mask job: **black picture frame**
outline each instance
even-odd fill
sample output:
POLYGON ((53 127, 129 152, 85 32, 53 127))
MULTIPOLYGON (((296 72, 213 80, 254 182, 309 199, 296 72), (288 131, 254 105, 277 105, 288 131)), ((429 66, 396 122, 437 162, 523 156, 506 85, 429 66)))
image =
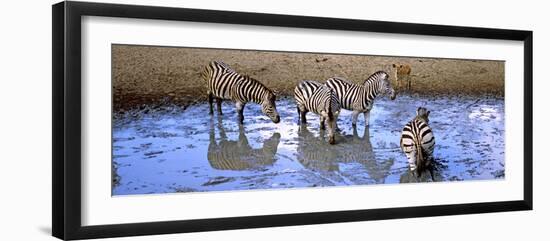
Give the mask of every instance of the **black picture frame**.
POLYGON ((81 239, 221 230, 315 224, 403 218, 525 210, 532 210, 532 119, 533 115, 532 78, 533 31, 527 31, 466 27, 344 19, 238 12, 111 4, 82 2, 61 2, 52 6, 52 63, 53 114, 52 139, 53 144, 52 157, 53 190, 52 199, 52 235, 61 239, 81 239), (140 222, 125 224, 90 226, 81 226, 81 140, 82 136, 81 127, 81 16, 94 16, 185 21, 307 28, 317 29, 363 31, 371 32, 492 39, 523 41, 524 45, 524 182, 523 199, 498 202, 470 203, 451 205, 441 205, 413 207, 375 209, 257 216, 154 222, 140 222))

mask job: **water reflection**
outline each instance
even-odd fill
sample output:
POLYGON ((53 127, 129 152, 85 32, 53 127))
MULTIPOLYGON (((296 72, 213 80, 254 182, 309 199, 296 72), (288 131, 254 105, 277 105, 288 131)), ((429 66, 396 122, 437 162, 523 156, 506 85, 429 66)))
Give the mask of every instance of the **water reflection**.
POLYGON ((432 182, 438 182, 443 181, 443 177, 441 171, 447 168, 447 166, 439 162, 443 160, 432 160, 432 163, 430 167, 422 172, 419 178, 415 173, 411 172, 409 168, 405 168, 405 171, 401 175, 399 181, 401 183, 409 183, 432 182))
MULTIPOLYGON (((308 130, 306 126, 301 125, 298 132, 299 140, 297 147, 297 159, 307 169, 318 172, 339 172, 343 175, 353 179, 358 175, 349 172, 351 171, 341 167, 341 165, 350 164, 358 164, 362 167, 358 169, 366 171, 369 179, 374 180, 375 183, 384 183, 384 181, 389 174, 394 161, 393 159, 383 160, 377 160, 370 139, 369 128, 364 128, 363 135, 359 136, 357 128, 352 128, 352 135, 338 135, 339 145, 330 145, 325 141, 323 137, 325 133, 321 132, 317 135, 308 130)), ((359 180, 349 180, 354 182, 359 180)))
POLYGON ((433 173, 434 178, 432 178, 432 172, 431 174, 429 170, 424 170, 420 177, 418 177, 415 175, 407 168, 405 172, 400 176, 399 182, 402 183, 411 183, 428 182, 432 182, 436 181, 435 177, 437 176, 435 172, 433 173))
POLYGON ((244 170, 257 169, 272 165, 276 160, 275 156, 280 141, 281 135, 275 131, 270 138, 264 140, 262 147, 255 149, 250 145, 244 129, 243 125, 239 125, 238 140, 229 140, 225 128, 222 123, 222 119, 218 117, 216 126, 212 120, 209 132, 209 143, 207 157, 211 167, 220 170, 244 170), (216 142, 215 133, 215 129, 218 129, 220 140, 216 142))

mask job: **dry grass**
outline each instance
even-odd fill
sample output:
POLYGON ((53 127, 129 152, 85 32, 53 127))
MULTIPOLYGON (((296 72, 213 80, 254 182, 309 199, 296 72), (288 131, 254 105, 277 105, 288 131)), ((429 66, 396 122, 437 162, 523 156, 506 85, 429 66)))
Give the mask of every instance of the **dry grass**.
POLYGON ((395 87, 394 71, 391 67, 392 63, 409 64, 412 68, 412 92, 422 94, 467 95, 504 95, 504 61, 463 60, 422 58, 319 54, 279 52, 208 49, 112 45, 113 79, 113 104, 115 110, 131 108, 143 104, 152 104, 168 102, 179 104, 189 104, 206 99, 203 81, 200 77, 201 68, 213 60, 223 60, 238 72, 251 75, 282 95, 292 95, 294 86, 301 80, 305 79, 322 81, 335 76, 343 77, 356 82, 361 82, 377 70, 386 70, 392 77, 392 81, 395 87))

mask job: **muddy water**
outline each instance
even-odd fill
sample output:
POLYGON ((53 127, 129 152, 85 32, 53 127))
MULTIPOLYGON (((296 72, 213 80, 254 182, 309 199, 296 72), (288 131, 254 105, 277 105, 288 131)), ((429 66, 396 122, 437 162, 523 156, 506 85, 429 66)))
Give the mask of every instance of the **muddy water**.
POLYGON ((469 97, 441 97, 425 98, 406 96, 400 96, 394 101, 383 99, 377 101, 371 115, 371 127, 366 129, 361 114, 357 129, 351 128, 351 112, 343 111, 339 119, 340 132, 336 139, 337 145, 329 145, 326 141, 326 133, 320 132, 318 117, 308 113, 308 126, 299 126, 293 98, 283 98, 277 102, 281 123, 275 124, 261 114, 259 105, 249 104, 245 110, 245 121, 243 126, 238 125, 234 106, 228 102, 223 105, 224 116, 208 116, 208 104, 191 105, 184 110, 170 107, 152 108, 116 115, 113 124, 113 195, 261 189, 355 185, 432 181, 428 174, 419 179, 408 174, 406 157, 399 148, 400 132, 405 123, 414 117, 415 107, 424 106, 431 110, 430 123, 436 138, 435 158, 437 162, 433 180, 438 181, 454 181, 504 178, 504 99, 469 97))

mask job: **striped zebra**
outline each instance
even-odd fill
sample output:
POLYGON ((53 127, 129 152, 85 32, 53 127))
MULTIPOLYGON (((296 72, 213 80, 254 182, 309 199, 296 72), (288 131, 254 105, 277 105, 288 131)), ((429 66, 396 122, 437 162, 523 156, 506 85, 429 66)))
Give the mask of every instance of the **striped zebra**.
POLYGON ((276 160, 276 155, 281 136, 280 133, 274 132, 271 137, 263 141, 263 144, 261 148, 254 148, 250 145, 244 129, 244 125, 239 125, 239 132, 237 140, 230 140, 227 135, 220 118, 218 118, 218 125, 219 141, 216 141, 215 134, 215 129, 212 122, 209 133, 209 143, 207 157, 211 167, 218 170, 246 170, 262 168, 273 165, 276 160))
POLYGON ((430 111, 423 107, 419 107, 417 110, 417 115, 413 120, 406 124, 402 131, 400 142, 401 148, 406 155, 408 160, 410 170, 419 178, 424 170, 430 170, 433 179, 433 175, 431 167, 431 163, 433 159, 433 154, 435 143, 435 139, 431 129, 428 124, 430 111))
POLYGON ((307 124, 306 116, 307 112, 312 112, 320 116, 320 129, 325 130, 325 121, 329 126, 328 130, 329 144, 335 144, 335 132, 337 119, 340 112, 340 105, 333 90, 315 81, 304 80, 297 85, 294 90, 297 107, 297 111, 299 115, 299 120, 303 124, 307 124))
POLYGON ((275 94, 258 80, 252 78, 247 75, 241 75, 221 61, 213 61, 206 66, 202 72, 202 76, 206 83, 209 106, 210 107, 209 114, 213 115, 213 99, 216 99, 218 114, 222 116, 221 104, 223 99, 233 100, 236 104, 236 108, 239 116, 239 123, 243 124, 244 118, 243 113, 246 103, 253 102, 261 105, 263 113, 267 116, 275 123, 280 123, 280 117, 277 111, 275 102, 276 98, 275 94))
POLYGON ((394 100, 396 96, 396 92, 392 87, 387 73, 383 71, 378 71, 366 79, 363 85, 356 84, 342 78, 333 77, 327 80, 326 85, 335 91, 342 108, 344 109, 353 111, 352 118, 352 125, 356 126, 359 113, 364 113, 365 122, 365 126, 369 125, 370 110, 372 109, 375 98, 381 94, 389 94, 391 100, 394 100))

